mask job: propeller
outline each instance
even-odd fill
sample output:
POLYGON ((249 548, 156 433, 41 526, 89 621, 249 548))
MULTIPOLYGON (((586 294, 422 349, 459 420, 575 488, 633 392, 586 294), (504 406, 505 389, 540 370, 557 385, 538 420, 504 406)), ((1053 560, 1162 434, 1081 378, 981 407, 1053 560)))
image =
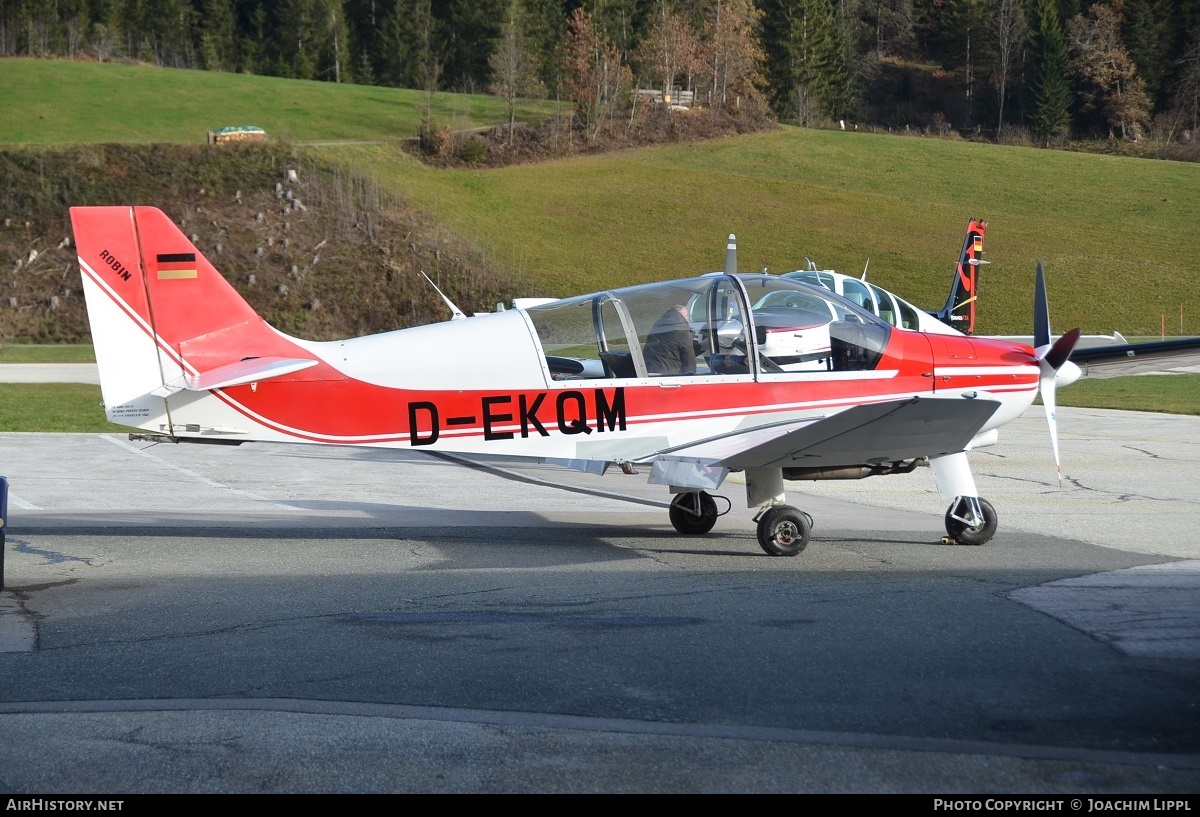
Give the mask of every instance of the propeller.
POLYGON ((1045 409, 1060 488, 1063 482, 1058 443, 1056 413, 1056 387, 1062 370, 1064 385, 1074 381, 1079 375, 1078 367, 1073 364, 1064 369, 1082 331, 1076 328, 1065 334, 1056 341, 1051 343, 1048 303, 1042 262, 1038 261, 1036 279, 1034 309, 1034 349, 1039 367, 1039 392, 1045 409))

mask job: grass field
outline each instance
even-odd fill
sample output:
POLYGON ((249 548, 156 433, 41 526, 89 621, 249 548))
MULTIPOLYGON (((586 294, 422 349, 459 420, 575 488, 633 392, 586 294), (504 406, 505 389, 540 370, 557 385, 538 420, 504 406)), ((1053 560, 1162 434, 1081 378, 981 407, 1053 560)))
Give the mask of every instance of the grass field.
POLYGON ((322 147, 323 154, 370 171, 506 265, 527 273, 544 289, 519 295, 558 295, 707 272, 722 267, 726 235, 737 234, 741 269, 783 272, 803 267, 806 255, 823 266, 857 274, 869 263, 868 278, 927 308, 941 307, 970 216, 989 221, 979 309, 982 335, 1031 332, 1033 278, 1037 259, 1045 261, 1055 331, 1081 326, 1086 332, 1157 334, 1164 315, 1169 333, 1177 334, 1180 304, 1185 314, 1184 332, 1200 331, 1200 301, 1191 282, 1193 260, 1200 252, 1200 165, 883 135, 784 128, 777 132, 678 146, 648 148, 498 170, 434 170, 387 146, 322 147))
MULTIPOLYGON (((269 138, 303 142, 335 140, 399 140, 417 136, 427 97, 420 91, 214 72, 159 68, 143 65, 6 58, 0 59, 0 99, 7 114, 0 118, 0 144, 166 143, 205 144, 207 131, 228 125, 256 125, 265 129, 269 138)), ((500 99, 487 95, 437 94, 432 98, 435 122, 457 129, 494 124, 507 118, 506 106, 500 99)), ((544 116, 553 110, 552 102, 532 102, 519 106, 518 115, 521 120, 544 116)))
POLYGON ((130 429, 108 423, 102 406, 100 387, 92 384, 57 383, 9 384, 0 384, 0 431, 13 432, 42 432, 69 433, 96 432, 128 432, 130 429))
POLYGON ((79 345, 65 344, 59 345, 3 344, 0 348, 0 364, 41 363, 95 363, 95 349, 90 345, 79 345))

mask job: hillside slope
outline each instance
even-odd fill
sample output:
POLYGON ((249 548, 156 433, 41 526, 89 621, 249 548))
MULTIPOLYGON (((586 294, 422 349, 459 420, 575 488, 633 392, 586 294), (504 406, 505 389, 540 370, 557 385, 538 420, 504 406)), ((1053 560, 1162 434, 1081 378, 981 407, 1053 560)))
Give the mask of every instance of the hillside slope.
POLYGON ((359 176, 318 163, 289 148, 263 145, 214 148, 161 145, 133 146, 103 145, 54 150, 0 150, 0 342, 87 342, 90 338, 70 228, 69 207, 80 205, 140 204, 158 206, 173 219, 270 324, 284 332, 316 340, 336 339, 448 319, 446 306, 419 273, 424 270, 464 311, 488 310, 526 287, 512 275, 486 262, 445 229, 359 176))

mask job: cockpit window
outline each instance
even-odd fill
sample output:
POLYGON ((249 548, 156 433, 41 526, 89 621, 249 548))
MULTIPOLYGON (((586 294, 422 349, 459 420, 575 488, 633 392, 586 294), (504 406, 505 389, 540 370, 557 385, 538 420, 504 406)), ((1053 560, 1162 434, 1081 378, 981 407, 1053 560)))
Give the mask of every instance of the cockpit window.
POLYGON ((894 327, 897 325, 897 311, 891 296, 888 292, 882 290, 867 283, 866 285, 874 295, 878 306, 878 316, 894 327))
POLYGON ((787 372, 832 371, 874 367, 886 342, 889 328, 875 316, 833 292, 776 275, 740 275, 735 278, 719 275, 619 289, 531 307, 525 311, 536 329, 551 376, 557 380, 585 378, 613 379, 719 375, 724 376, 787 372))
POLYGON ((763 372, 813 372, 873 368, 878 361, 889 335, 888 328, 874 315, 833 292, 797 281, 786 276, 739 276, 752 303, 756 345, 763 372))
POLYGON ((843 292, 842 293, 844 297, 869 312, 874 312, 871 295, 863 283, 854 279, 847 278, 842 281, 843 292))
POLYGON ((814 270, 804 270, 787 273, 782 276, 784 278, 810 284, 821 287, 830 291, 836 291, 836 285, 833 276, 826 272, 814 270))

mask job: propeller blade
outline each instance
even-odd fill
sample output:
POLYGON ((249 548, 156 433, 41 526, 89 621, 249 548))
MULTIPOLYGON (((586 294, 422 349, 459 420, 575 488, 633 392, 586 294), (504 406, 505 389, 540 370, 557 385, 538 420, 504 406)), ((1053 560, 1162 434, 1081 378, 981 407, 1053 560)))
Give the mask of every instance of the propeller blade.
POLYGON ((1034 314, 1034 348, 1038 349, 1050 343, 1050 324, 1048 314, 1048 303, 1042 262, 1038 260, 1037 267, 1035 289, 1034 314))
POLYGON ((1058 442, 1056 410, 1056 389, 1057 373, 1067 360, 1079 339, 1081 331, 1077 328, 1066 334, 1051 345, 1051 334, 1048 310, 1048 300, 1042 263, 1039 259, 1037 264, 1034 307, 1034 347, 1038 357, 1039 373, 1039 392, 1045 409, 1059 484, 1063 487, 1063 481, 1058 442))
POLYGON ((1038 362, 1041 369, 1039 380, 1039 392, 1045 409, 1058 478, 1059 486, 1063 486, 1062 471, 1060 461, 1057 430, 1056 409, 1056 370, 1044 359, 1038 362))
POLYGON ((1070 356, 1081 334, 1080 328, 1075 328, 1057 340, 1043 358, 1054 371, 1058 371, 1070 356))
POLYGON ((724 272, 727 275, 735 275, 737 272, 736 239, 734 234, 730 234, 728 238, 724 272))

